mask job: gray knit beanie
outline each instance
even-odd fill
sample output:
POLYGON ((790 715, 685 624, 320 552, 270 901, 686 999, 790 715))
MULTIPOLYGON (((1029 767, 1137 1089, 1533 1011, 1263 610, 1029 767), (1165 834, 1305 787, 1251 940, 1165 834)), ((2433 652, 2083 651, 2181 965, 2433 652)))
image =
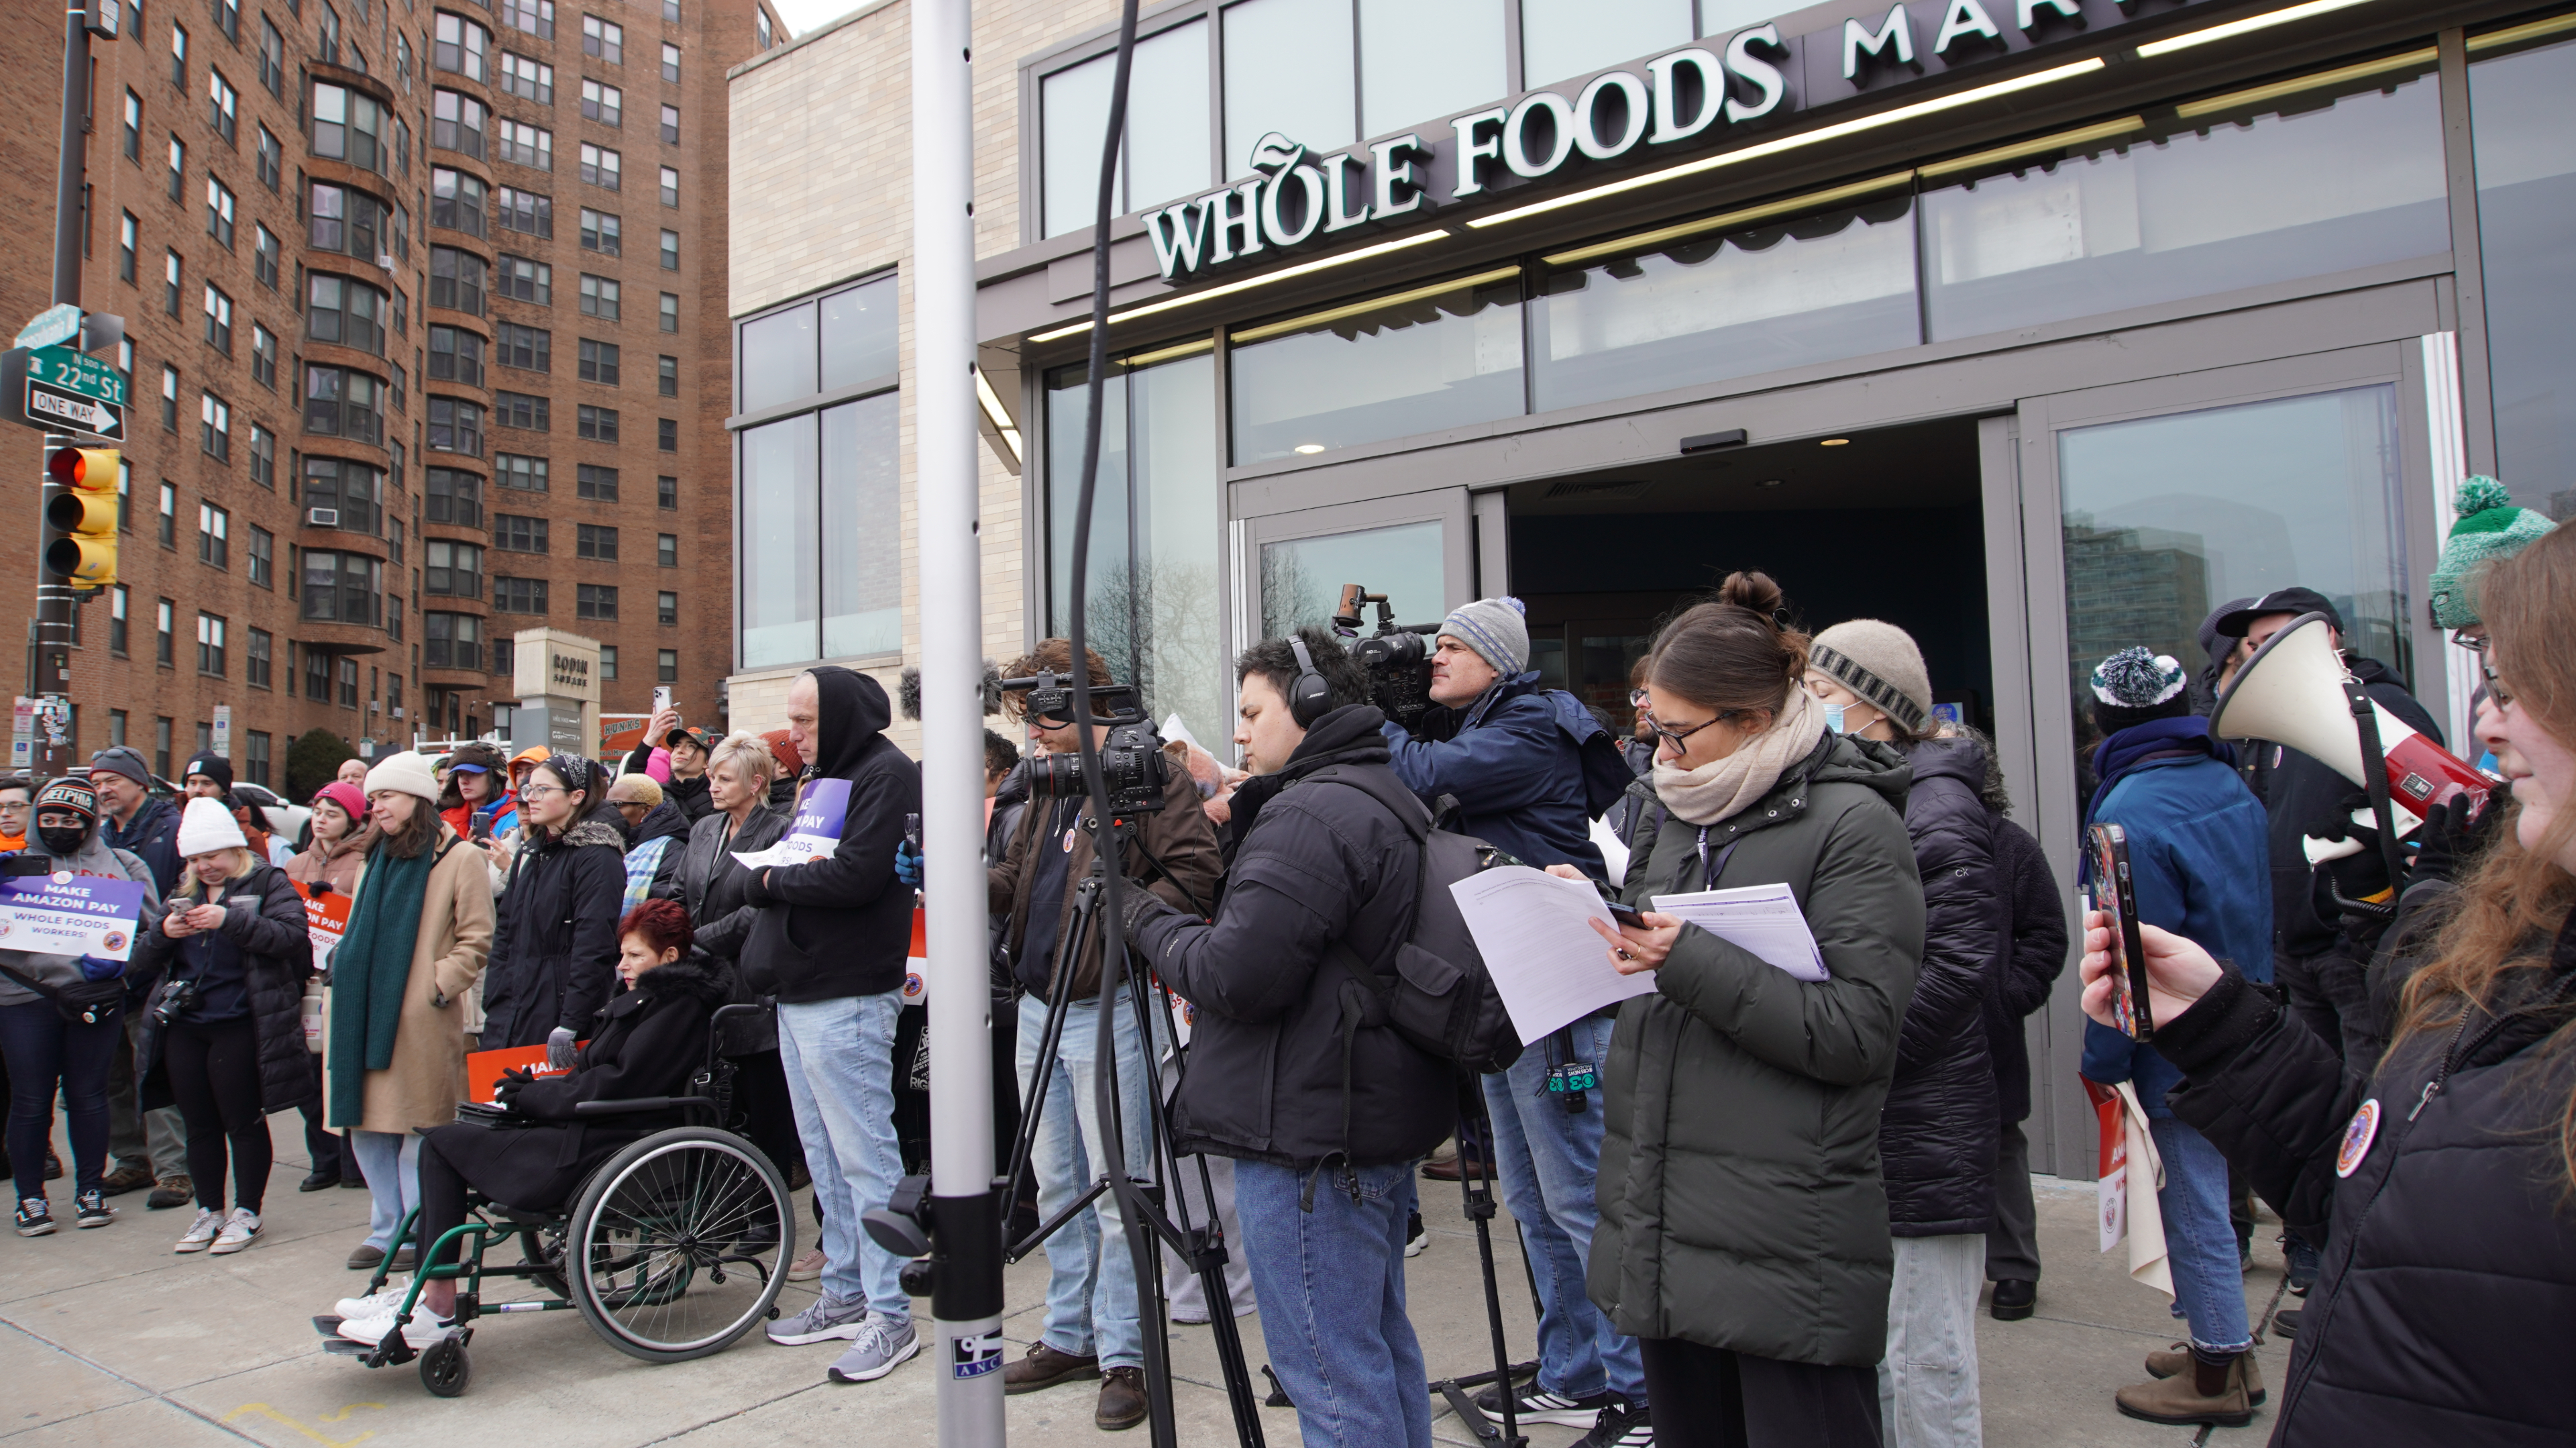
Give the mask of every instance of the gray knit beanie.
POLYGON ((1915 641, 1904 630, 1880 620, 1864 619, 1839 623, 1817 634, 1810 646, 1810 667, 1825 673, 1897 723, 1907 734, 1919 737, 1929 732, 1933 699, 1927 670, 1915 641))
POLYGON ((1517 597, 1505 597, 1477 600, 1452 611, 1439 627, 1440 636, 1455 637, 1493 666, 1502 677, 1508 679, 1526 671, 1530 651, 1524 605, 1517 597))

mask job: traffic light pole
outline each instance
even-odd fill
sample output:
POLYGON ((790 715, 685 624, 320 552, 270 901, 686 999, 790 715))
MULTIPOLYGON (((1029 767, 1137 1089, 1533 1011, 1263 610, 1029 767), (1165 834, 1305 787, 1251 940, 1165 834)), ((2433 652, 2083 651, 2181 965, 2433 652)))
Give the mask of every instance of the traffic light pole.
MULTIPOLYGON (((82 287, 81 237, 86 146, 84 127, 90 43, 86 11, 78 6, 68 6, 66 16, 51 300, 79 306, 82 287)), ((73 763, 69 721, 69 654, 74 636, 77 605, 72 584, 53 582, 38 557, 38 587, 32 691, 39 702, 36 742, 39 779, 55 778, 73 763)), ((50 458, 58 448, 79 446, 79 438, 48 434, 41 457, 50 458)))

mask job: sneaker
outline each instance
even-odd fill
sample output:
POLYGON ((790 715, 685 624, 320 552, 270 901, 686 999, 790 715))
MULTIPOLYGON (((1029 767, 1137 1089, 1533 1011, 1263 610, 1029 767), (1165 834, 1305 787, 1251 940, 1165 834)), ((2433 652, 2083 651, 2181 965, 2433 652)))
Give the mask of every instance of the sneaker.
POLYGON ((340 1299, 334 1305, 333 1314, 345 1320, 354 1320, 391 1315, 399 1310, 408 1295, 408 1282, 389 1282, 383 1289, 373 1294, 340 1299))
POLYGON ((223 1230, 226 1216, 213 1210, 200 1208, 188 1232, 175 1245, 175 1252, 184 1254, 206 1251, 223 1230))
POLYGON ((1420 1213, 1416 1211, 1409 1215, 1407 1240, 1403 1250, 1403 1256, 1408 1259, 1418 1257, 1428 1246, 1428 1236, 1420 1213))
POLYGON ((106 1204, 103 1193, 99 1188, 77 1194, 75 1200, 77 1226, 84 1229, 106 1226, 115 1219, 115 1211, 106 1204))
POLYGON ((242 1251, 254 1243, 263 1228, 259 1214, 244 1208, 236 1207, 225 1220, 223 1227, 209 1250, 214 1255, 226 1255, 242 1251))
POLYGON ((819 1280, 825 1265, 825 1256, 819 1245, 791 1262, 786 1279, 791 1282, 806 1282, 819 1280))
POLYGON ((882 1314, 869 1314, 851 1335, 854 1344, 828 1368, 828 1376, 835 1382, 865 1382, 884 1377, 902 1362, 918 1354, 920 1343, 918 1333, 909 1319, 899 1321, 882 1314))
POLYGON ((2318 1279, 2320 1269, 2318 1251, 2314 1246, 2295 1236, 2285 1235, 2282 1240, 2287 1268, 2287 1290, 2292 1296, 2305 1297, 2318 1279))
MULTIPOLYGON (((1604 1410, 1626 1406, 1623 1398, 1607 1391, 1579 1399, 1541 1390, 1533 1383, 1521 1389, 1514 1410, 1515 1423, 1543 1422, 1579 1427, 1593 1427, 1604 1410)), ((1488 1419, 1497 1423, 1502 1421, 1503 1406, 1502 1389, 1489 1386, 1474 1398, 1475 1405, 1488 1419)))
MULTIPOLYGON (((406 1343, 416 1350, 425 1348, 451 1335, 457 1330, 453 1319, 438 1319, 424 1307, 413 1312, 410 1322, 403 1325, 403 1336, 406 1343)), ((340 1337, 372 1347, 379 1345, 394 1329, 398 1309, 388 1309, 380 1314, 344 1320, 339 1330, 340 1337)))
POLYGON ((186 1205, 193 1197, 192 1179, 184 1175, 161 1178, 147 1198, 147 1207, 152 1210, 164 1210, 186 1205))
POLYGON ((29 1237, 51 1234, 56 1231, 56 1224, 50 1213, 49 1204, 43 1196, 21 1199, 16 1211, 16 1225, 18 1236, 29 1237))
POLYGON ((106 1195, 113 1196, 154 1185, 154 1178, 148 1167, 135 1164, 124 1164, 107 1174, 101 1181, 101 1188, 106 1195))
POLYGON ((1601 1409, 1587 1434, 1574 1448, 1652 1448, 1655 1437, 1647 1408, 1631 1408, 1621 1403, 1601 1409))
POLYGON ((805 1345, 835 1339, 856 1339, 869 1316, 864 1303, 856 1300, 837 1301, 824 1296, 794 1316, 771 1322, 766 1329, 769 1340, 778 1345, 805 1345))

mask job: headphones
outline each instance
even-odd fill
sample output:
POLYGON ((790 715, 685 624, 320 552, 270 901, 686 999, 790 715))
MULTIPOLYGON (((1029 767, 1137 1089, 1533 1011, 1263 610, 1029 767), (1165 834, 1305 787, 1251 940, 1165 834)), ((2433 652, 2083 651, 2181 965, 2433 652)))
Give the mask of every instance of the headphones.
POLYGON ((1302 638, 1292 635, 1288 639, 1299 670, 1298 676, 1291 684, 1288 698, 1292 719, 1302 728, 1310 728, 1333 708, 1329 684, 1315 668, 1306 644, 1302 638))

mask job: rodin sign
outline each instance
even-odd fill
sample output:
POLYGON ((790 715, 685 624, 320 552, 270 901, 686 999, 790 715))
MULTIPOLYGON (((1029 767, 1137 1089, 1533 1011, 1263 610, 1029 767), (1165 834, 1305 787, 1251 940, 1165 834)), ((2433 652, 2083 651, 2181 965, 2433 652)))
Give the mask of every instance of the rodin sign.
POLYGON ((1147 213, 1143 218, 1163 277, 1168 281, 1373 227, 1412 221, 1453 203, 1481 201, 1579 166, 1630 164, 1713 143, 1735 131, 1914 83, 2202 4, 2206 0, 1906 0, 1880 12, 1846 18, 1839 27, 1786 38, 1770 23, 1656 56, 1639 67, 1602 73, 1571 94, 1546 89, 1450 120, 1446 136, 1399 135, 1319 157, 1276 131, 1259 138, 1248 159, 1258 177, 1147 213))

